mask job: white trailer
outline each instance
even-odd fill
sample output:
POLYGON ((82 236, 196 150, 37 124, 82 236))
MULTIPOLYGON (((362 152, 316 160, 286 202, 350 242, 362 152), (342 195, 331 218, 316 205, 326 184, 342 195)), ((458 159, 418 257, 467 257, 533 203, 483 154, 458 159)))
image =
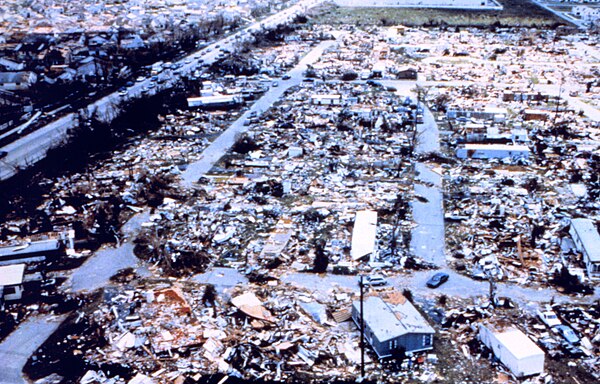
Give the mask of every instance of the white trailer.
POLYGON ((377 212, 375 211, 365 210, 356 212, 354 226, 352 235, 351 256, 354 261, 356 261, 371 255, 375 251, 376 243, 377 217, 377 212))
POLYGON ((490 144, 489 144, 465 144, 463 148, 458 148, 456 152, 457 157, 463 159, 468 158, 483 159, 500 158, 523 159, 528 159, 531 152, 527 146, 521 145, 490 144))
POLYGON ((543 351, 521 331, 513 327, 502 330, 498 330, 489 325, 480 324, 479 329, 479 338, 482 343, 492 350, 497 359, 503 364, 518 378, 535 375, 542 373, 544 369, 544 361, 545 355, 543 351))

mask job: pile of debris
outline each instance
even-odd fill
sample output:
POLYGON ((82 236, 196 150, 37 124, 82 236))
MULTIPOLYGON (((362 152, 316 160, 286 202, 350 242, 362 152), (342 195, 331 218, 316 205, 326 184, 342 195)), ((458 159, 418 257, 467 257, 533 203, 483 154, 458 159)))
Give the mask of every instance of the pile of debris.
POLYGON ((218 297, 213 287, 182 281, 142 281, 135 285, 104 294, 104 300, 90 316, 105 329, 106 346, 88 350, 85 357, 99 365, 105 362, 131 367, 132 372, 149 373, 156 380, 174 381, 179 377, 198 377, 217 372, 248 379, 281 380, 304 377, 315 379, 321 377, 346 379, 355 375, 360 358, 356 328, 348 322, 337 323, 334 319, 345 322, 349 317, 349 304, 353 294, 340 289, 333 291, 328 302, 320 303, 310 292, 273 281, 265 286, 250 285, 244 288, 235 288, 218 297), (341 316, 345 310, 348 315, 341 316))

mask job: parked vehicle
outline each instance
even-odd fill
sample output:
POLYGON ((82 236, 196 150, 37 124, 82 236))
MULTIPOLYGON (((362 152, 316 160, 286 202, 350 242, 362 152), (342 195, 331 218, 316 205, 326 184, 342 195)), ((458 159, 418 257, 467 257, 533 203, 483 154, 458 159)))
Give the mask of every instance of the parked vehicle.
POLYGON ((366 286, 379 286, 386 285, 387 281, 383 276, 378 274, 373 274, 375 275, 370 275, 363 279, 363 284, 366 286))
POLYGON ((580 340, 573 330, 573 329, 568 326, 560 324, 561 325, 557 325, 552 329, 554 330, 564 338, 568 343, 573 345, 578 344, 580 340))
POLYGON ((435 274, 427 281, 426 285, 430 288, 436 288, 443 284, 444 283, 449 279, 449 275, 447 273, 443 272, 439 272, 435 274))
POLYGON ((544 324, 550 328, 555 327, 553 326, 561 325, 561 323, 556 314, 551 310, 546 310, 538 309, 536 313, 537 313, 537 315, 544 324))

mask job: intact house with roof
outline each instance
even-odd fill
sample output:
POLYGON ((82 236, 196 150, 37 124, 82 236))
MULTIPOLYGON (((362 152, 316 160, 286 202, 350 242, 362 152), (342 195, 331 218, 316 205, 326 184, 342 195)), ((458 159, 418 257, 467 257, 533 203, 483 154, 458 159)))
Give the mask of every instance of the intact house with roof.
POLYGON ((571 224, 569 232, 576 246, 578 251, 582 253, 587 272, 589 278, 595 280, 600 278, 600 235, 593 221, 589 219, 581 218, 571 219, 571 224))
MULTIPOLYGON (((435 331, 413 305, 410 301, 398 292, 389 293, 386 301, 376 296, 369 296, 363 301, 364 315, 364 336, 380 359, 404 355, 402 354, 429 350, 433 349, 433 338, 435 331)), ((360 308, 360 301, 354 301, 352 309, 352 318, 359 328, 361 323, 360 308)))

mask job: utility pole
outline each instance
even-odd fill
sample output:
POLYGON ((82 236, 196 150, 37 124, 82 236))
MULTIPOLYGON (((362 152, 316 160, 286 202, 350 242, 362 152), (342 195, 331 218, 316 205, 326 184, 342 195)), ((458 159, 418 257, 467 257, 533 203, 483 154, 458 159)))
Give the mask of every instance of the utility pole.
POLYGON ((414 112, 413 119, 413 141, 411 144, 412 148, 411 152, 411 156, 414 155, 417 143, 417 116, 418 114, 421 97, 421 87, 417 85, 416 89, 417 91, 417 97, 416 108, 414 112))
POLYGON ((495 300, 497 286, 496 288, 495 274, 497 273, 497 267, 493 270, 489 270, 485 273, 488 279, 489 285, 489 301, 493 308, 496 308, 496 298, 495 300))
POLYGON ((561 82, 560 84, 558 97, 556 101, 556 107, 553 122, 553 127, 557 126, 556 125, 557 117, 559 109, 560 102, 561 98, 563 85, 564 81, 564 75, 561 75, 561 82))
POLYGON ((363 276, 361 275, 359 280, 360 294, 360 332, 361 336, 360 340, 361 356, 361 381, 365 376, 365 364, 364 357, 365 353, 364 326, 364 307, 363 303, 364 295, 364 289, 363 276))

